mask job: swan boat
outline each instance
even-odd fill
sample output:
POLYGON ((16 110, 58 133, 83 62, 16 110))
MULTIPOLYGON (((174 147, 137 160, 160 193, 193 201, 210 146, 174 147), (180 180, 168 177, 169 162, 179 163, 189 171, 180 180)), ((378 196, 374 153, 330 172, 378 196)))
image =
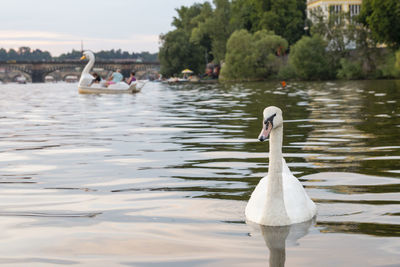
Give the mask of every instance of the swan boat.
POLYGON ((124 82, 120 82, 115 84, 111 84, 107 88, 105 82, 97 83, 92 83, 94 77, 90 73, 95 61, 95 57, 93 52, 89 51, 85 51, 82 55, 81 60, 87 59, 89 60, 87 64, 83 70, 78 84, 78 89, 79 93, 84 94, 99 94, 104 93, 108 94, 121 93, 135 93, 140 92, 144 85, 145 85, 146 81, 138 81, 132 82, 130 86, 124 82))

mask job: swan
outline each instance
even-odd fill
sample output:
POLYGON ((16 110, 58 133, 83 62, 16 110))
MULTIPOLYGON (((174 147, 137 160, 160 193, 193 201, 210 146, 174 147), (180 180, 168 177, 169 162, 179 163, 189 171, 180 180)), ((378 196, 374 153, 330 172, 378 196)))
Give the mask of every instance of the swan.
POLYGON ((263 114, 263 127, 259 137, 260 142, 266 140, 270 134, 269 147, 269 168, 267 176, 261 179, 252 194, 246 206, 245 213, 247 220, 260 224, 270 226, 281 226, 304 222, 310 220, 315 216, 317 211, 315 203, 311 200, 298 180, 290 171, 282 155, 283 125, 282 111, 279 107, 271 106, 264 109, 263 114))
POLYGON ((108 93, 123 92, 127 92, 131 93, 138 92, 143 87, 146 82, 141 82, 137 81, 132 83, 129 85, 123 81, 115 84, 112 84, 105 88, 105 83, 97 83, 92 84, 92 80, 95 78, 90 74, 90 70, 91 70, 95 62, 95 56, 93 52, 88 50, 83 52, 83 56, 80 59, 82 60, 87 59, 89 60, 87 64, 83 70, 78 84, 79 92, 84 93, 108 93))

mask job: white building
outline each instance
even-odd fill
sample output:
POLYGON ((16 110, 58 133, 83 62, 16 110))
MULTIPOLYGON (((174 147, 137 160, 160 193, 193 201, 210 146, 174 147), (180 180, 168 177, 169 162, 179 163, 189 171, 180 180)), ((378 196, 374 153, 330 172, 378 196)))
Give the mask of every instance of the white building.
POLYGON ((362 0, 307 0, 307 14, 310 19, 310 14, 311 12, 315 12, 319 9, 322 11, 325 16, 329 16, 328 15, 333 12, 336 13, 342 12, 346 13, 350 12, 350 16, 358 15, 360 12, 361 8, 362 0))

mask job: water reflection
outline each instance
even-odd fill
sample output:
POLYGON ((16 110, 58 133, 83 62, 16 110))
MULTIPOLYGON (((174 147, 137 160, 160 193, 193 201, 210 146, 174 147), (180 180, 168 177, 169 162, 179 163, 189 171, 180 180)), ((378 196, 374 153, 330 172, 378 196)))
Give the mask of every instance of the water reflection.
POLYGON ((72 262, 84 265, 183 265, 265 265, 265 242, 278 256, 271 259, 282 259, 282 243, 286 244, 286 265, 291 266, 320 266, 327 262, 335 266, 361 266, 395 264, 400 248, 399 237, 400 119, 400 81, 353 81, 349 82, 291 82, 284 90, 275 82, 174 86, 148 83, 139 95, 78 95, 76 85, 57 84, 0 85, 0 121, 4 127, 0 128, 0 226, 2 230, 0 241, 0 255, 9 255, 9 259, 0 257, 0 262, 23 262, 27 265, 35 265, 40 258, 43 262, 72 262), (301 239, 301 246, 288 246, 292 229, 269 230, 263 229, 250 237, 248 225, 244 223, 244 206, 255 186, 268 170, 268 143, 257 142, 262 110, 269 105, 281 106, 285 116, 283 152, 290 169, 300 180, 319 208, 316 226, 301 239), (357 256, 348 254, 355 247, 362 247, 357 256), (100 246, 103 239, 111 246, 100 246), (338 254, 348 255, 339 259, 338 254))
POLYGON ((254 229, 259 229, 264 239, 265 243, 269 250, 269 267, 281 267, 285 266, 286 256, 286 247, 289 246, 293 247, 299 245, 298 240, 307 235, 311 226, 315 223, 315 217, 314 219, 301 223, 284 226, 270 226, 258 225, 250 222, 246 222, 254 229))

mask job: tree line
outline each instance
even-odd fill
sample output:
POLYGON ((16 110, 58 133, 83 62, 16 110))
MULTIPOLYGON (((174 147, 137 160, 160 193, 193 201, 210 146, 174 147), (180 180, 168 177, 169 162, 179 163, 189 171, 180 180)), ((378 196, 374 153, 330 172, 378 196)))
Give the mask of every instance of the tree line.
MULTIPOLYGON (((12 49, 7 50, 3 48, 0 48, 0 61, 8 61, 12 60, 19 61, 52 61, 75 60, 79 60, 82 55, 82 52, 77 50, 73 50, 70 52, 64 53, 57 57, 53 57, 50 52, 37 49, 32 49, 29 47, 21 47, 16 50, 12 49)), ((95 53, 97 60, 103 60, 130 59, 135 60, 139 59, 145 62, 154 62, 158 61, 158 53, 154 53, 144 52, 139 53, 123 51, 120 49, 116 50, 112 49, 112 50, 105 51, 103 50, 95 53)))
POLYGON ((256 80, 276 78, 283 79, 295 78, 308 80, 323 79, 334 79, 387 78, 400 77, 400 0, 363 0, 359 16, 350 16, 353 14, 331 11, 329 16, 324 16, 322 10, 315 10, 308 18, 306 14, 306 0, 213 0, 212 2, 198 3, 176 9, 177 13, 172 22, 173 30, 160 36, 161 44, 159 55, 162 75, 169 76, 179 74, 183 69, 190 68, 196 73, 202 73, 209 62, 223 65, 220 77, 229 80, 256 80))

